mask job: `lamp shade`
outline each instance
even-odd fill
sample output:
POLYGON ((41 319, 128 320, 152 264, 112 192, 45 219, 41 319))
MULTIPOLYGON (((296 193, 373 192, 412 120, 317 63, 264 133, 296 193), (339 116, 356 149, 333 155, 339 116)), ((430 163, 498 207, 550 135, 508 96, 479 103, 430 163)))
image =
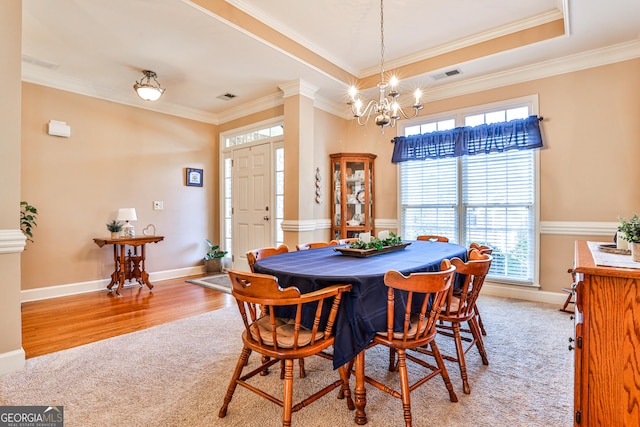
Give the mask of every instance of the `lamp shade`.
POLYGON ((144 84, 142 85, 136 85, 135 89, 139 97, 144 100, 149 101, 155 101, 159 99, 163 92, 160 88, 149 85, 144 84))
POLYGON ((137 218, 135 208, 119 208, 117 218, 117 220, 122 221, 133 221, 137 220, 137 218))

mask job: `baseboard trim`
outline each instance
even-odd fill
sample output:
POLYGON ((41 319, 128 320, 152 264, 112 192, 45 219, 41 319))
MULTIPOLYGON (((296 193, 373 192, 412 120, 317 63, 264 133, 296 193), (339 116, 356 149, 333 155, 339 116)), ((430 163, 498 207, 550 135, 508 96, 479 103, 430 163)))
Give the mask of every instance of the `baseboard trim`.
MULTIPOLYGON (((27 302, 85 293, 104 290, 110 281, 110 279, 101 279, 98 280, 74 283, 48 287, 24 290, 21 291, 21 302, 27 302)), ((204 266, 195 266, 185 268, 148 273, 150 282, 161 280, 165 280, 193 275, 204 274, 204 266)))
POLYGON ((25 366, 26 356, 23 348, 18 349, 20 350, 15 350, 7 352, 0 354, 0 375, 15 371, 21 370, 25 366))
POLYGON ((562 293, 536 290, 526 289, 520 286, 485 283, 482 288, 481 294, 518 299, 536 302, 552 304, 562 306, 567 298, 567 293, 562 293))

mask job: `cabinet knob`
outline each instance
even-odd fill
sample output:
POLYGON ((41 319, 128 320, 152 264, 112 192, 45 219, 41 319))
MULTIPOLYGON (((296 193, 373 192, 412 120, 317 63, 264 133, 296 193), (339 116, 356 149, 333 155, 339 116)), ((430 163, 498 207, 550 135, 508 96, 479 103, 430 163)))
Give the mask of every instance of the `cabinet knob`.
POLYGON ((571 315, 569 316, 570 320, 574 320, 575 319, 574 315, 571 315))
POLYGON ((568 340, 570 343, 574 341, 575 340, 571 337, 570 336, 568 340))
POLYGON ((568 350, 570 351, 574 350, 574 348, 571 344, 568 346, 568 350))

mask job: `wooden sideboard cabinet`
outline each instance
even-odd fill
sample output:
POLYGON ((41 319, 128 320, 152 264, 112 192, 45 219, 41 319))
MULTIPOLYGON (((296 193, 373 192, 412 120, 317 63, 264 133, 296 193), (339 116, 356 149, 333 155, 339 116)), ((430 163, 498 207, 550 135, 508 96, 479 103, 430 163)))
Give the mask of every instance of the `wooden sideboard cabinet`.
POLYGON ((575 248, 576 295, 575 314, 575 342, 570 342, 575 351, 574 426, 640 426, 640 269, 618 268, 597 266, 586 241, 576 241, 575 248))

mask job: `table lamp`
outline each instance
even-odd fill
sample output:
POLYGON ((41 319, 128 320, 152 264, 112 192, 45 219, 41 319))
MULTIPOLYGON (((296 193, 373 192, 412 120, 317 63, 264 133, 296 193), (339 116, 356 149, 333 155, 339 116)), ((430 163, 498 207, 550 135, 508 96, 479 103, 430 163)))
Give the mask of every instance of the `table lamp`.
POLYGON ((135 227, 128 222, 137 220, 135 208, 119 208, 117 218, 118 221, 125 221, 125 225, 123 227, 123 238, 130 238, 135 237, 135 227))

